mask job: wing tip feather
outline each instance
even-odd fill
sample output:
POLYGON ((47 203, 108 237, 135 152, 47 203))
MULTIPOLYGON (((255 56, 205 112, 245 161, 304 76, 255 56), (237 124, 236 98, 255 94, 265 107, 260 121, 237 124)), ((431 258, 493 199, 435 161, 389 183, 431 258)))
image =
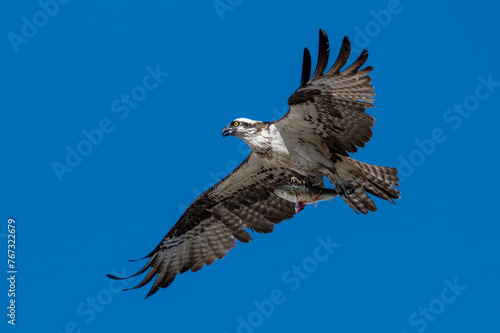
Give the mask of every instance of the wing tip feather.
POLYGON ((304 48, 303 57, 303 63, 301 80, 300 87, 306 86, 309 81, 311 73, 311 56, 309 50, 306 48, 304 48))
POLYGON ((319 32, 319 36, 318 57, 316 67, 313 75, 310 81, 316 80, 323 76, 323 74, 327 66, 329 58, 329 42, 328 37, 324 30, 320 29, 319 32))
POLYGON ((346 64, 350 56, 351 52, 351 44, 350 40, 348 36, 344 36, 339 52, 339 53, 335 62, 328 72, 325 74, 329 76, 338 75, 343 66, 346 64))

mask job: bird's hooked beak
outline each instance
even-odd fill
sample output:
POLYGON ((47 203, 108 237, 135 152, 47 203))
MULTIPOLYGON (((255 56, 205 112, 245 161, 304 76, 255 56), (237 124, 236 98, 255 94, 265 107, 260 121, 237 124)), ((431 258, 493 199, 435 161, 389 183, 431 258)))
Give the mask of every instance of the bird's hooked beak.
POLYGON ((225 137, 229 135, 233 135, 235 131, 235 128, 230 125, 229 125, 223 129, 222 132, 222 136, 225 137))

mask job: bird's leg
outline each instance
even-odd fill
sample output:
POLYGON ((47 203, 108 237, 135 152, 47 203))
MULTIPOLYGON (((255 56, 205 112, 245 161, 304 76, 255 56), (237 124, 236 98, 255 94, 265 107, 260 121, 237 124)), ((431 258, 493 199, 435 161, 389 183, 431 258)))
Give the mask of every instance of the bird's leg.
POLYGON ((302 181, 301 181, 296 177, 294 175, 291 179, 292 186, 293 185, 302 185, 302 181))
POLYGON ((339 177, 337 177, 335 186, 335 190, 342 196, 343 195, 347 196, 353 193, 355 193, 354 192, 356 188, 349 182, 345 181, 339 177))
POLYGON ((347 183, 346 193, 349 195, 350 194, 354 193, 355 189, 355 188, 351 183, 347 183))
POLYGON ((317 187, 324 188, 323 175, 319 173, 312 173, 308 175, 307 179, 310 187, 317 187))
POLYGON ((303 183, 305 184, 303 185, 307 187, 311 187, 313 186, 313 182, 312 184, 307 177, 305 177, 303 183))

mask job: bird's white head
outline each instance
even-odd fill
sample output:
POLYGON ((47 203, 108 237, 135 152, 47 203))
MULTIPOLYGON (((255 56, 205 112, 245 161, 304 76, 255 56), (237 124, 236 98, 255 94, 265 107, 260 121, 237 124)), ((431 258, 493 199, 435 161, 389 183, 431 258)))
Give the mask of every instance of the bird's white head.
POLYGON ((261 131, 264 127, 266 123, 245 118, 238 118, 230 122, 222 131, 222 136, 226 136, 231 135, 240 138, 246 142, 252 149, 257 148, 256 146, 259 142, 259 136, 261 131))

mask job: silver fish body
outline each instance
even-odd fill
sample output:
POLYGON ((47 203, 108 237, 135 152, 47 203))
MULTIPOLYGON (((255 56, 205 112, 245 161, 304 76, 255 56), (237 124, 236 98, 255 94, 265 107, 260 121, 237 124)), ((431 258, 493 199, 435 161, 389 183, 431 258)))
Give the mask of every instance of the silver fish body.
POLYGON ((323 188, 311 186, 295 185, 283 185, 275 188, 274 193, 280 197, 288 201, 296 203, 296 213, 298 213, 304 205, 311 204, 316 205, 317 202, 329 200, 339 195, 334 189, 323 188))

